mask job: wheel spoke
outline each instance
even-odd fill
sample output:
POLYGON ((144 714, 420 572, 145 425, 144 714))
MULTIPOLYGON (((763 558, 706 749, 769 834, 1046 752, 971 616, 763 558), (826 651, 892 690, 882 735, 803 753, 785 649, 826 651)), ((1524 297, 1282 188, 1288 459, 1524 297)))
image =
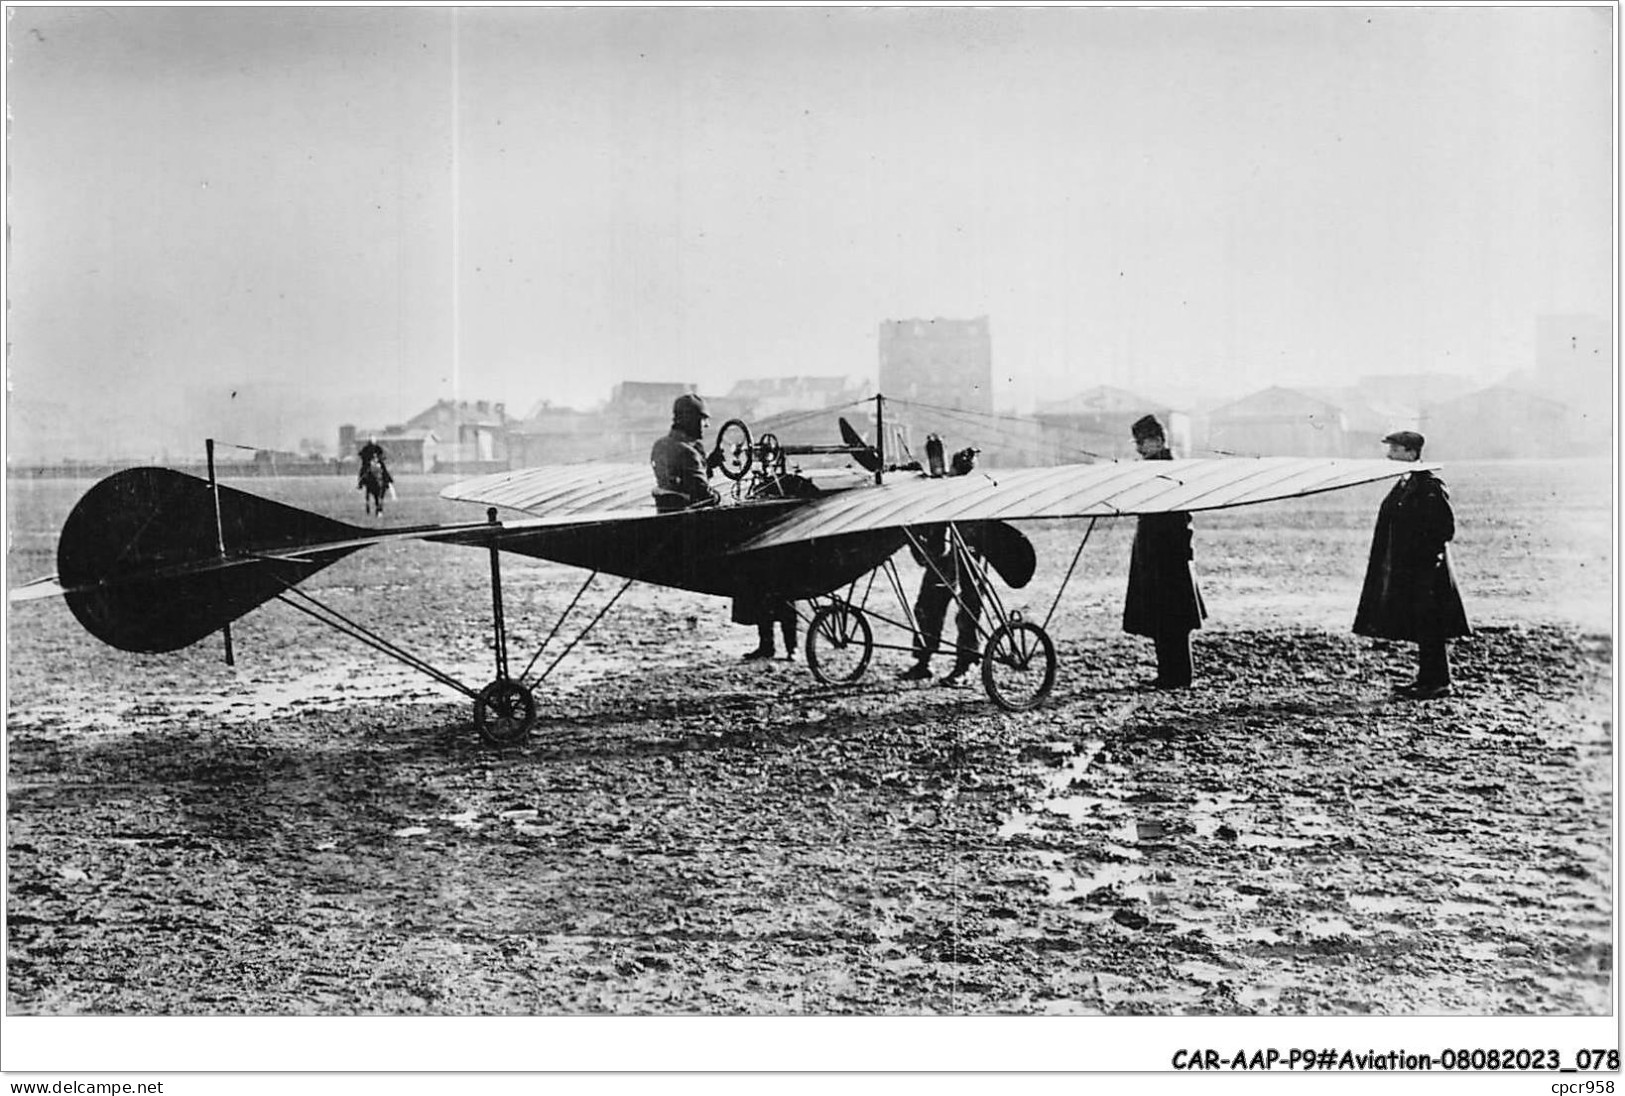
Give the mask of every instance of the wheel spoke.
POLYGON ((535 697, 519 682, 507 679, 499 679, 482 690, 475 702, 475 716, 476 728, 483 739, 494 745, 511 745, 520 742, 529 732, 535 720, 535 697))
POLYGON ((859 679, 866 669, 873 650, 872 632, 861 611, 849 606, 836 604, 822 607, 815 614, 808 631, 806 650, 809 667, 817 679, 826 684, 848 684, 859 679))
POLYGON ((990 697, 1006 710, 1024 710, 1041 702, 1053 686, 1056 666, 1053 645, 1041 628, 1027 621, 1016 621, 1000 627, 989 641, 984 658, 983 679, 990 697))

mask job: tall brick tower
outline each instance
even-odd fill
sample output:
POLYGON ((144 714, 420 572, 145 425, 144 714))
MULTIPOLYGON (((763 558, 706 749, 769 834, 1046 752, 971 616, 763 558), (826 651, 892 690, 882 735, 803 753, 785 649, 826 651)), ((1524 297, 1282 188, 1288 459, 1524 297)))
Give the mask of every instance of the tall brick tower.
POLYGON ((993 409, 990 325, 987 316, 969 320, 935 319, 888 320, 881 323, 879 333, 879 391, 887 397, 947 408, 990 414, 993 409))

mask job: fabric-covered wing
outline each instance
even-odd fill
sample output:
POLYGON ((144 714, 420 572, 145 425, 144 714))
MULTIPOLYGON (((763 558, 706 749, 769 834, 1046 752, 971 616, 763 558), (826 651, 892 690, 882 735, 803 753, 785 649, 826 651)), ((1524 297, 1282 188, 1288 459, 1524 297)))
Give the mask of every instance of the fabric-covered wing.
MULTIPOLYGON (((449 485, 439 493, 443 499, 516 509, 531 515, 530 527, 573 524, 635 517, 656 518, 652 470, 646 465, 597 463, 521 469, 474 478, 449 485)), ((871 486, 868 476, 847 469, 831 470, 818 469, 802 475, 827 493, 871 486)), ((718 479, 713 485, 725 490, 726 481, 718 479)))
POLYGON ((1297 497, 1389 479, 1437 465, 1376 460, 1345 460, 1306 458, 1217 458, 1162 461, 1139 461, 978 472, 960 478, 894 478, 881 485, 815 500, 772 528, 734 549, 737 554, 862 531, 945 522, 1086 518, 1219 509, 1297 497))
POLYGON ((633 515, 655 516, 652 469, 646 464, 607 464, 597 463, 521 469, 478 477, 448 486, 439 493, 444 499, 517 509, 538 517, 566 522, 633 515))

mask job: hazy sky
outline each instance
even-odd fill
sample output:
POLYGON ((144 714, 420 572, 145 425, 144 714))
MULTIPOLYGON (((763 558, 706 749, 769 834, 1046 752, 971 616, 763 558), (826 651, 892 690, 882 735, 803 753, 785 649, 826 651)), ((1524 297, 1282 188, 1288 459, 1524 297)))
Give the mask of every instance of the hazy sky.
POLYGON ((567 8, 12 8, 8 39, 11 410, 57 401, 116 436, 126 424, 208 417, 232 391, 270 427, 290 388, 341 419, 396 422, 441 397, 593 405, 619 380, 688 380, 719 393, 740 377, 790 373, 875 375, 877 326, 885 318, 990 316, 998 402, 1019 408, 1105 382, 1164 397, 1282 382, 1341 384, 1361 374, 1441 370, 1492 378, 1531 364, 1538 315, 1612 311, 1613 8, 1540 6, 1524 8, 571 9, 567 8))

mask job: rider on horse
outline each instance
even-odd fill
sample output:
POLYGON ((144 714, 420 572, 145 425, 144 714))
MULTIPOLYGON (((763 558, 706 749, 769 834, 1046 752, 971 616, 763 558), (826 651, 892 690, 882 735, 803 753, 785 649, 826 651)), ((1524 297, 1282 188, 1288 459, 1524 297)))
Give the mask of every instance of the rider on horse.
POLYGON ((373 462, 377 462, 381 475, 381 489, 387 489, 393 480, 387 466, 387 453, 377 442, 375 436, 369 436, 367 443, 357 452, 361 462, 357 484, 358 489, 365 488, 368 471, 373 462))

